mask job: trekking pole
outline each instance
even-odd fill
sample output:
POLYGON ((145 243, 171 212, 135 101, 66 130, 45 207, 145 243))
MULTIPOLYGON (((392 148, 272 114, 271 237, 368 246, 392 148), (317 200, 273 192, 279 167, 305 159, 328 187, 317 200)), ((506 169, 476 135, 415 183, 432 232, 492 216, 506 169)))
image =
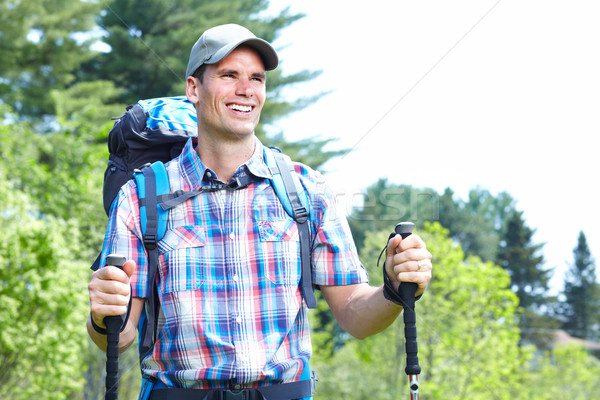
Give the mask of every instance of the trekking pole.
MULTIPOLYGON (((411 400, 419 400, 419 391, 418 376, 421 371, 418 360, 417 332, 416 325, 415 302, 415 293, 418 287, 417 283, 411 282, 401 282, 398 290, 403 306, 403 313, 405 337, 406 361, 406 365, 405 372, 409 378, 410 396, 411 400)), ((400 235, 403 239, 411 235, 414 228, 414 224, 410 222, 401 222, 395 226, 395 233, 400 235)))
MULTIPOLYGON (((106 326, 107 335, 106 364, 106 379, 105 383, 106 389, 105 396, 105 400, 118 400, 118 375, 119 337, 123 321, 122 316, 108 316, 104 318, 104 323, 106 326)), ((116 266, 122 269, 125 262, 126 258, 122 256, 112 254, 107 256, 106 261, 106 265, 116 266)))

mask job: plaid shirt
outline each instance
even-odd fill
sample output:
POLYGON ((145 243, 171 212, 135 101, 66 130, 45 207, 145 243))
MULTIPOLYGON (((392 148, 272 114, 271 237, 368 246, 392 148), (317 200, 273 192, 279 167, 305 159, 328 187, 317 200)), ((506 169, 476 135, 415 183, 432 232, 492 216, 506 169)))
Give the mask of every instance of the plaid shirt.
MULTIPOLYGON (((161 309, 158 325, 158 335, 153 352, 142 361, 143 374, 156 377, 169 387, 205 388, 228 388, 232 386, 255 387, 299 380, 312 352, 306 305, 303 301, 299 284, 301 275, 298 230, 295 222, 284 210, 268 179, 272 176, 263 159, 263 145, 257 140, 253 157, 238 169, 234 177, 250 173, 260 178, 245 189, 204 192, 171 210, 169 214, 166 236, 159 242, 159 263, 157 281, 161 309)), ((336 207, 334 194, 324 190, 322 175, 303 165, 295 163, 295 170, 310 195, 311 213, 312 278, 315 285, 348 285, 367 281, 367 275, 358 258, 345 217, 336 207)), ((141 238, 139 207, 135 181, 131 179, 121 190, 111 211, 104 244, 102 265, 107 254, 118 253, 136 261, 137 266, 132 279, 133 297, 148 298, 146 285, 148 266, 147 256, 141 238)), ((196 190, 209 183, 214 173, 202 164, 190 139, 181 155, 167 164, 171 190, 196 190)))

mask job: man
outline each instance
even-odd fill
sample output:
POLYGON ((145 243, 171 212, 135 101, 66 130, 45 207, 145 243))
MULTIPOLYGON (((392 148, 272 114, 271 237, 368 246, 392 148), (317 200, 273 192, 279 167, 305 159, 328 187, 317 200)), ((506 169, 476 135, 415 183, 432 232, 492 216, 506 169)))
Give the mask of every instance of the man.
MULTIPOLYGON (((276 68, 279 59, 271 45, 241 26, 229 24, 206 30, 192 49, 187 70, 186 95, 197 109, 198 137, 189 141, 180 156, 166 164, 172 189, 193 190, 216 181, 227 183, 238 178, 252 176, 252 183, 242 190, 203 192, 170 211, 167 235, 159 243, 160 255, 157 282, 161 310, 154 350, 141 361, 145 379, 142 398, 159 399, 177 398, 230 399, 242 393, 245 399, 287 399, 310 398, 312 391, 296 384, 310 380, 309 359, 312 353, 306 306, 302 298, 297 224, 286 214, 269 181, 271 174, 263 159, 263 147, 254 134, 266 96, 266 71, 276 68), (274 389, 267 396, 256 388, 274 389)), ((311 206, 311 259, 313 284, 318 287, 341 327, 357 338, 364 338, 383 330, 397 318, 403 307, 385 297, 383 287, 372 287, 360 262, 345 218, 336 208, 335 196, 322 188, 320 175, 306 166, 295 163, 295 170, 308 193, 311 206)), ((135 181, 131 181, 121 189, 110 214, 103 254, 117 253, 128 257, 122 271, 109 265, 94 272, 89 287, 91 310, 88 326, 89 335, 100 348, 106 349, 103 320, 105 316, 125 314, 131 294, 132 306, 128 322, 120 337, 119 347, 124 350, 133 342, 146 297, 147 261, 143 246, 135 181)), ((389 241, 386 257, 386 272, 396 288, 401 281, 418 283, 417 297, 422 294, 431 278, 431 255, 417 234, 404 239, 397 235, 389 241)))

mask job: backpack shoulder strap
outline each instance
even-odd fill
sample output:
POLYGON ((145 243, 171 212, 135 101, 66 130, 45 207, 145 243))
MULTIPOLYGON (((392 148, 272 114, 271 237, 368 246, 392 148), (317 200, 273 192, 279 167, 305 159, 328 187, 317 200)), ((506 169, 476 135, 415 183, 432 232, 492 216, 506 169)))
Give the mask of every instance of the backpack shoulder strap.
POLYGON ((170 194, 170 188, 168 176, 165 166, 160 160, 152 164, 148 164, 140 171, 135 171, 134 176, 137 186, 140 209, 140 220, 144 244, 148 254, 148 263, 149 267, 147 284, 148 302, 146 309, 147 315, 143 313, 138 328, 140 333, 139 348, 140 362, 152 350, 156 334, 157 320, 158 315, 157 310, 158 294, 155 282, 158 265, 158 248, 157 244, 164 236, 167 228, 168 210, 164 210, 160 205, 158 200, 161 196, 170 194))
POLYGON ((157 161, 151 164, 147 164, 140 170, 135 171, 134 176, 137 185, 140 208, 140 219, 144 243, 147 249, 155 247, 157 242, 165 236, 168 214, 168 210, 164 210, 159 203, 159 197, 170 194, 170 188, 168 175, 164 165, 161 161, 157 161))
POLYGON ((272 181, 274 189, 286 211, 296 222, 298 226, 301 252, 301 282, 303 294, 308 307, 311 308, 316 308, 316 300, 312 285, 310 241, 310 227, 309 220, 310 212, 308 194, 302 185, 297 175, 293 170, 293 166, 289 157, 284 155, 277 149, 265 147, 264 151, 266 164, 271 170, 273 176, 272 181))
POLYGON ((299 180, 297 174, 293 173, 293 166, 289 157, 281 153, 279 149, 273 148, 265 147, 265 162, 270 169, 273 175, 272 180, 273 186, 276 193, 287 213, 299 223, 298 219, 302 220, 309 217, 309 206, 308 195, 299 180))

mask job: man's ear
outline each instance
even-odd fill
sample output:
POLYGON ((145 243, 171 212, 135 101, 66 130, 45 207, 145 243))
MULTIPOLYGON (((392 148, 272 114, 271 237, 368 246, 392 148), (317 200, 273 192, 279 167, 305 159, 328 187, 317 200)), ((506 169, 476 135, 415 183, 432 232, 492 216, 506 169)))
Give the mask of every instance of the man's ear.
POLYGON ((199 89, 200 83, 198 79, 192 76, 188 76, 186 80, 186 96, 188 100, 194 104, 197 104, 199 101, 198 91, 199 89))

